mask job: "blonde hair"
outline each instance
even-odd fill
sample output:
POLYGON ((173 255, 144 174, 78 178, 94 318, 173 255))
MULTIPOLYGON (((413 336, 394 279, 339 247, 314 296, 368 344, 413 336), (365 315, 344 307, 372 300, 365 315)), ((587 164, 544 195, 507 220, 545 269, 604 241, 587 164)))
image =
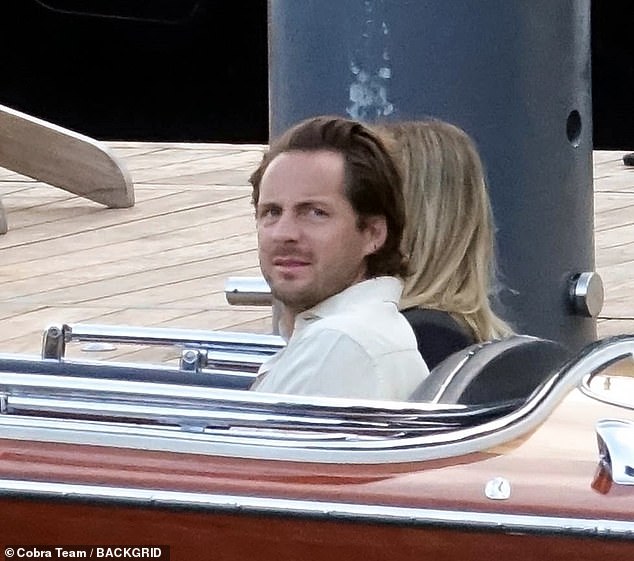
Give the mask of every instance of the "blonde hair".
POLYGON ((477 341, 484 341, 512 334, 512 328, 492 311, 489 299, 495 276, 494 251, 494 220, 485 181, 483 166, 473 141, 462 129, 440 120, 430 120, 384 124, 378 128, 394 140, 395 158, 401 165, 404 196, 406 204, 406 224, 402 245, 403 253, 410 258, 410 275, 404 279, 404 289, 400 305, 402 309, 421 307, 447 311, 457 321, 471 331, 477 341))

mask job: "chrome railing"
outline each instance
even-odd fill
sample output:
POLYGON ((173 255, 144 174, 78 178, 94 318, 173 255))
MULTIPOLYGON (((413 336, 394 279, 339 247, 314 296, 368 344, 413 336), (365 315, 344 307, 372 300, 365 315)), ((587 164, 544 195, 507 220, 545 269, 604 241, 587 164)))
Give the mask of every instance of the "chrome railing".
POLYGON ((42 358, 58 360, 64 358, 67 344, 73 342, 83 342, 153 346, 174 346, 182 349, 181 368, 190 371, 209 367, 252 371, 256 371, 261 363, 284 346, 286 342, 280 337, 275 335, 222 331, 213 331, 131 326, 79 324, 62 324, 49 326, 44 332, 42 343, 42 358))

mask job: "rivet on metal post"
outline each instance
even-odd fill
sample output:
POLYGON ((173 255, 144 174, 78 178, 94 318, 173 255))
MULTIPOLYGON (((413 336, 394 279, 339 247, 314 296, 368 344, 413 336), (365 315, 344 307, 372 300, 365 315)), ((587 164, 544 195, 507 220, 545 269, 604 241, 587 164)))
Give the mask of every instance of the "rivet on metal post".
POLYGON ((573 311, 577 314, 588 317, 597 317, 603 307, 604 299, 604 289, 602 280, 599 274, 595 272, 583 272, 573 276, 570 281, 569 296, 573 311))
POLYGON ((184 349, 181 354, 180 365, 181 370, 189 372, 200 372, 201 369, 207 365, 207 353, 205 350, 193 349, 184 349))
POLYGON ((70 329, 66 326, 53 325, 48 327, 44 332, 42 346, 42 359, 48 359, 61 360, 65 353, 65 348, 66 338, 65 329, 70 329))

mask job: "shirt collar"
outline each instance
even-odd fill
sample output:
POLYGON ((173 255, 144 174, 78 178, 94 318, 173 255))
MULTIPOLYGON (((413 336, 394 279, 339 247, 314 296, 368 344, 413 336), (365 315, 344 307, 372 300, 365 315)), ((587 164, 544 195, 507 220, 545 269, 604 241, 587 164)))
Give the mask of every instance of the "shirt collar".
POLYGON ((297 315, 295 319, 295 330, 311 321, 331 315, 345 309, 373 301, 389 302, 398 305, 403 289, 403 284, 401 280, 395 277, 381 276, 359 282, 328 298, 311 308, 297 315))

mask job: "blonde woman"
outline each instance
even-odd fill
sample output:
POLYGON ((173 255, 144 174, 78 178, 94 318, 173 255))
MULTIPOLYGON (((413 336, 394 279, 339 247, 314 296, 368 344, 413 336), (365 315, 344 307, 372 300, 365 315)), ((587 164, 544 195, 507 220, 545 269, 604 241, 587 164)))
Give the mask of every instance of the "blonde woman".
POLYGON ((406 279, 400 307, 416 332, 420 352, 431 369, 450 354, 471 344, 510 335, 513 330, 492 310, 489 299, 494 277, 494 223, 481 160, 473 142, 463 130, 443 121, 429 120, 386 124, 379 129, 394 141, 395 155, 402 169, 406 207, 406 226, 403 239, 403 253, 410 258, 410 274, 406 279))

